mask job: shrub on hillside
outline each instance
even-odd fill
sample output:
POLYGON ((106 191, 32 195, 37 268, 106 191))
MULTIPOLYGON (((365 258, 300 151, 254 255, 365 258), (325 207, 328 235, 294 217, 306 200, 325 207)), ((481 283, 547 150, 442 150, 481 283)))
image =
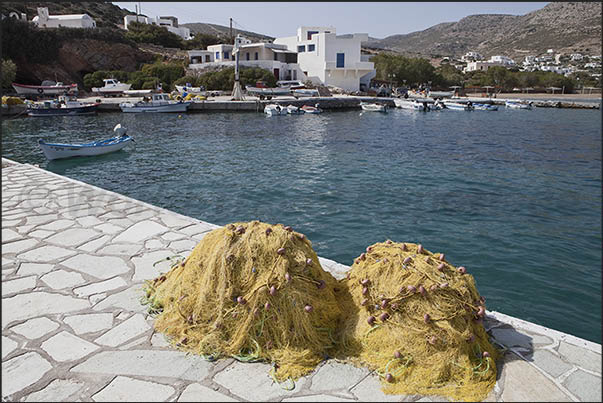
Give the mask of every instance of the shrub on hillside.
POLYGON ((136 22, 132 22, 128 24, 128 30, 124 37, 138 43, 149 43, 166 47, 177 48, 183 48, 183 40, 177 35, 169 31, 164 27, 136 22))
POLYGON ((1 77, 1 88, 11 88, 11 84, 15 80, 17 68, 14 62, 9 59, 5 59, 7 60, 2 60, 2 64, 1 69, 2 72, 1 77))

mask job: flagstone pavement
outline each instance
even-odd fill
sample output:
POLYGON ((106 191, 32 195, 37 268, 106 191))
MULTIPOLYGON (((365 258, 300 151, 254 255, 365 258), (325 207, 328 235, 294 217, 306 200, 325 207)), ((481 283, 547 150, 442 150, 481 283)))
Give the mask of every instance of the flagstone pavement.
MULTIPOLYGON (((377 376, 368 370, 332 360, 322 362, 313 373, 298 380, 290 392, 273 383, 268 374, 269 364, 239 362, 229 358, 210 362, 171 348, 162 335, 153 331, 153 321, 139 301, 143 281, 169 269, 169 260, 152 267, 155 261, 178 254, 186 256, 205 234, 218 226, 191 218, 25 164, 21 164, 2 158, 2 401, 301 401, 448 401, 440 396, 386 395, 381 392, 377 376)), ((504 358, 498 363, 499 377, 495 388, 485 401, 601 401, 601 345, 496 312, 487 312, 485 326, 496 343, 507 348, 504 358)), ((340 279, 349 268, 330 260, 320 258, 321 266, 340 279)))

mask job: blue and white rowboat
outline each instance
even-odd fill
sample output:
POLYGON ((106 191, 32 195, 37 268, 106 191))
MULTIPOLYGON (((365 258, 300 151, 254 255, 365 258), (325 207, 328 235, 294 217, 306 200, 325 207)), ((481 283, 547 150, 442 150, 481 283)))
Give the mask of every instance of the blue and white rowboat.
POLYGON ((105 140, 81 144, 47 143, 40 138, 38 142, 44 154, 48 160, 60 159, 81 156, 94 156, 114 152, 120 150, 129 144, 134 141, 131 137, 125 134, 126 129, 117 124, 114 131, 121 135, 105 140))
POLYGON ((489 104, 474 103, 476 104, 473 104, 475 110, 498 111, 498 106, 489 104))

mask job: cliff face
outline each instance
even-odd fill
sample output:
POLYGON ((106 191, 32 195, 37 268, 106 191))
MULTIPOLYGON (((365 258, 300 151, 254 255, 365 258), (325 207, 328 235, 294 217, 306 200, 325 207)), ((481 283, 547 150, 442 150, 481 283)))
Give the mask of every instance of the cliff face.
POLYGON ((90 39, 76 39, 64 42, 59 51, 58 59, 47 64, 30 63, 25 60, 14 60, 18 67, 17 81, 38 83, 47 79, 71 83, 75 82, 82 88, 84 75, 98 70, 121 70, 131 72, 136 70, 141 63, 152 62, 153 58, 152 54, 122 43, 111 43, 90 39))

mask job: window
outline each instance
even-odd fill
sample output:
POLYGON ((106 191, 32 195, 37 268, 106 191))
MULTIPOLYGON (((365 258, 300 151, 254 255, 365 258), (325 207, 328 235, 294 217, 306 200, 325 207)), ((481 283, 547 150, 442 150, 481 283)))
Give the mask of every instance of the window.
POLYGON ((226 59, 229 59, 229 52, 225 51, 227 52, 224 52, 224 57, 222 58, 226 59))
POLYGON ((220 53, 219 52, 215 52, 215 59, 218 60, 219 59, 219 55, 220 53))
POLYGON ((278 61, 278 53, 274 52, 274 61, 278 61))
POLYGON ((255 60, 258 60, 259 58, 258 52, 255 52, 255 60))
POLYGON ((307 31, 307 40, 310 40, 312 36, 313 35, 319 33, 318 31, 307 31))
POLYGON ((305 45, 301 45, 297 47, 298 54, 299 53, 305 52, 305 45))
POLYGON ((338 68, 343 68, 345 64, 345 53, 337 53, 336 66, 338 68))
POLYGON ((309 44, 308 47, 308 52, 312 52, 315 51, 315 44, 309 44))
POLYGON ((205 62, 210 62, 210 55, 205 55, 205 62))
POLYGON ((249 52, 246 52, 246 60, 250 60, 250 56, 249 52))

